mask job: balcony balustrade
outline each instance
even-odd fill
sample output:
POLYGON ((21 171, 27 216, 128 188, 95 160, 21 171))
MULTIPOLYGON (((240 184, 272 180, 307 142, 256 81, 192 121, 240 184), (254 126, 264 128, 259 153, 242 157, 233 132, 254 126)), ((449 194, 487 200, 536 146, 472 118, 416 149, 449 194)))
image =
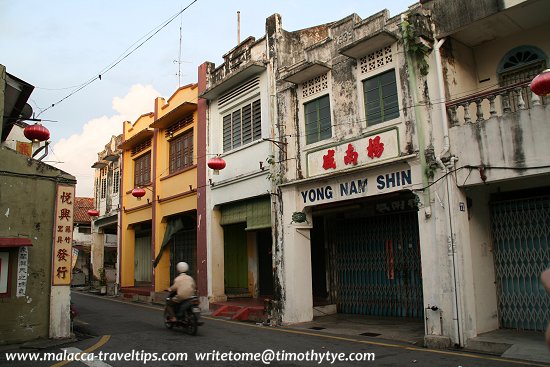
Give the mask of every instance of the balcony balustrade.
POLYGON ((513 85, 475 94, 462 98, 450 101, 446 103, 446 107, 448 115, 448 120, 451 127, 459 126, 474 123, 480 123, 490 118, 500 116, 522 110, 529 109, 534 106, 548 103, 546 102, 547 97, 540 97, 530 91, 529 86, 530 82, 521 82, 513 85))

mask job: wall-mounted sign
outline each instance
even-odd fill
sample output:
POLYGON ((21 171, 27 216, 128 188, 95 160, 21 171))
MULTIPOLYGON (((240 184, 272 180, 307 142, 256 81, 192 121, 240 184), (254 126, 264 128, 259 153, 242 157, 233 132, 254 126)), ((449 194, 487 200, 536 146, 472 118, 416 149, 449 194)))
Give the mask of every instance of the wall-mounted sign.
POLYGON ((397 129, 393 129, 384 132, 356 140, 347 142, 337 145, 312 152, 307 154, 308 176, 314 176, 326 174, 351 168, 361 166, 372 164, 398 157, 399 155, 398 133, 397 129))
POLYGON ((74 191, 74 186, 70 186, 58 185, 57 189, 56 206, 56 211, 54 231, 52 282, 53 285, 70 285, 71 281, 72 253, 73 214, 74 191))
POLYGON ((28 247, 20 247, 19 250, 18 259, 17 282, 16 293, 16 297, 24 297, 26 292, 27 279, 28 265, 28 247))
POLYGON ((314 205, 369 196, 400 190, 411 187, 415 183, 411 169, 408 165, 396 165, 394 169, 389 168, 386 172, 380 169, 362 176, 354 175, 335 177, 328 180, 320 180, 299 190, 301 202, 304 206, 314 205), (402 169, 397 168, 402 166, 402 169))

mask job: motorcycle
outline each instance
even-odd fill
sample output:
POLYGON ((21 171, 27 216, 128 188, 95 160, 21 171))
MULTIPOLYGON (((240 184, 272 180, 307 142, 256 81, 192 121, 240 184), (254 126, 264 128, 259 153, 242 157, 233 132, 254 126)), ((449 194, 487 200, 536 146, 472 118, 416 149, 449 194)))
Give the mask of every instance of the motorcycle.
POLYGON ((172 294, 166 298, 166 304, 164 312, 164 324, 166 328, 171 329, 175 327, 181 327, 189 334, 195 336, 198 330, 198 326, 203 325, 203 323, 200 319, 199 297, 193 296, 175 306, 176 321, 170 321, 170 315, 167 308, 168 306, 168 301, 176 294, 172 294))

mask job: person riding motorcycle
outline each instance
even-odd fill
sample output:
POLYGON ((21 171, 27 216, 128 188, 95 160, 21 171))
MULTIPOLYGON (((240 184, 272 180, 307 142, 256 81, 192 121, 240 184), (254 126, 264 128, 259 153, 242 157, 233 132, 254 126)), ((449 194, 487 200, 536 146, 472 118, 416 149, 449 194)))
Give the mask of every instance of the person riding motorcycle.
POLYGON ((178 307, 180 303, 191 297, 195 295, 196 287, 194 279, 190 276, 185 273, 189 270, 189 265, 185 262, 180 262, 176 265, 176 269, 179 274, 174 280, 174 284, 169 287, 168 291, 177 293, 167 301, 166 309, 167 309, 170 316, 170 322, 174 322, 177 320, 175 311, 178 307))

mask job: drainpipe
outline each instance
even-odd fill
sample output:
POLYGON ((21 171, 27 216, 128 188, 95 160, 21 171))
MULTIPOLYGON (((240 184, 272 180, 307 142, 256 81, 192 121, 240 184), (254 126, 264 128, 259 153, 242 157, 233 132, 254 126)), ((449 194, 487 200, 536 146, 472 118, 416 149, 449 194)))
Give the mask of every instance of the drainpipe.
MULTIPOLYGON (((445 211, 445 220, 447 236, 448 256, 452 266, 451 274, 453 290, 453 331, 455 344, 463 347, 463 341, 461 337, 461 325, 462 319, 458 317, 461 315, 460 289, 458 286, 457 277, 458 263, 456 257, 456 244, 453 229, 451 203, 452 197, 452 184, 448 177, 449 173, 449 167, 453 168, 457 157, 451 157, 447 167, 442 161, 442 157, 448 153, 450 148, 449 132, 447 115, 445 107, 445 101, 444 84, 440 48, 447 39, 443 38, 435 43, 434 50, 436 73, 438 92, 437 100, 441 102, 440 113, 440 119, 443 136, 443 147, 441 153, 435 157, 438 165, 442 170, 445 177, 447 196, 447 207, 445 211)), ((432 30, 435 38, 435 28, 432 23, 432 30)))

